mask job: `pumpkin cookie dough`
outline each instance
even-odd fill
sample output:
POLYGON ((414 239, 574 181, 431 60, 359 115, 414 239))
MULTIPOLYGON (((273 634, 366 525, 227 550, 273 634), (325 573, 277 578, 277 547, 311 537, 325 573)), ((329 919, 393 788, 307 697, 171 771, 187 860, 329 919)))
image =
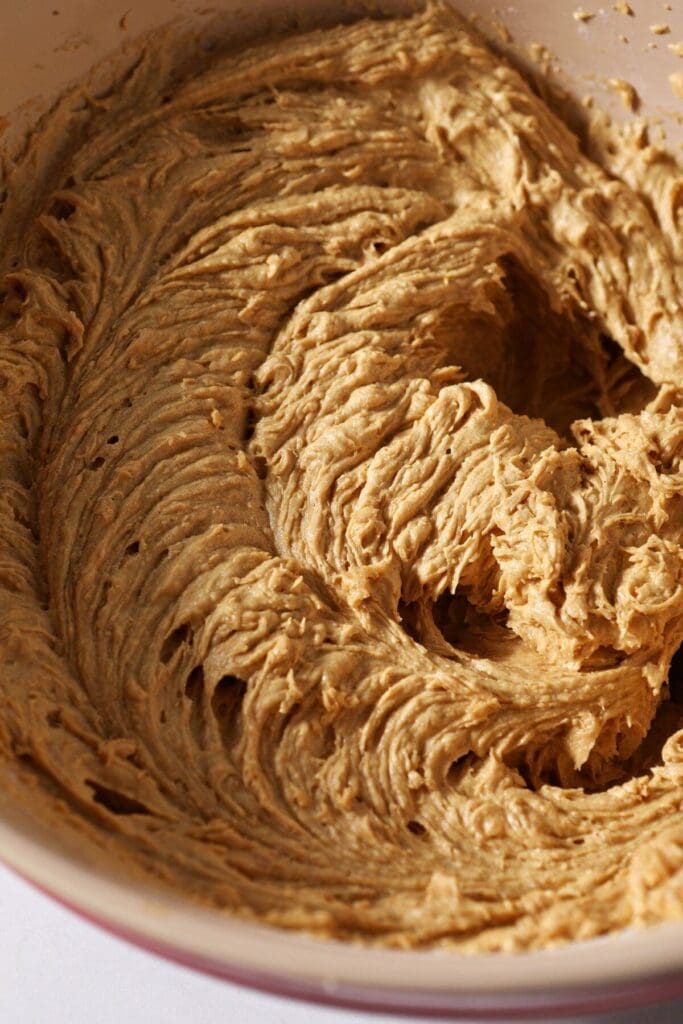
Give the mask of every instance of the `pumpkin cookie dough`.
POLYGON ((443 944, 470 951, 539 947, 683 915, 683 722, 669 665, 683 638, 683 357, 681 177, 672 159, 641 141, 603 167, 589 159, 576 136, 456 14, 432 4, 414 16, 321 29, 179 64, 166 44, 153 45, 103 97, 74 90, 46 117, 7 176, 0 228, 2 270, 0 577, 0 751, 4 793, 78 843, 91 862, 116 867, 228 912, 318 934, 397 946, 443 944))

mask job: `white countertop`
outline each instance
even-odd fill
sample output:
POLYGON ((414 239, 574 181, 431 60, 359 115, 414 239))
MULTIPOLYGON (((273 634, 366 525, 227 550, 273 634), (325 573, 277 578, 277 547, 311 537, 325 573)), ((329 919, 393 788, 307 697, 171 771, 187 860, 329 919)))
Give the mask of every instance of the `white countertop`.
MULTIPOLYGON (((0 866, 0 1021, 4 1024, 197 1024, 218 1024, 247 1021, 251 1024, 388 1024, 393 1020, 411 1024, 409 1019, 314 1007, 264 995, 203 976, 164 961, 115 939, 60 907, 0 866)), ((611 1024, 682 1024, 683 1002, 658 1009, 644 1009, 605 1019, 611 1024)))

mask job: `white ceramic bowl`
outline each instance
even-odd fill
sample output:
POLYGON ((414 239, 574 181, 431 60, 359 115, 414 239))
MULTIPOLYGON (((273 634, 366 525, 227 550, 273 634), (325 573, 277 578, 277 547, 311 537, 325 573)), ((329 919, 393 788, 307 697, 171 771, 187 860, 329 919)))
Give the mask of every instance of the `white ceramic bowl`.
MULTIPOLYGON (((369 950, 245 923, 94 872, 84 863, 79 851, 29 820, 2 795, 0 782, 0 858, 33 883, 88 918, 146 948, 214 975, 294 997, 358 1007, 453 1016, 547 1019, 550 1014, 595 1012, 661 1000, 683 994, 683 925, 668 925, 579 943, 557 950, 532 954, 464 956, 440 951, 408 952, 369 950)), ((310 0, 293 4, 275 0, 250 0, 248 8, 227 0, 212 7, 187 0, 139 0, 128 10, 130 0, 113 5, 110 0, 22 0, 21 4, 0 3, 0 37, 5 42, 0 87, 0 141, 9 150, 63 87, 88 72, 95 87, 105 84, 117 64, 116 52, 133 38, 175 18, 180 28, 196 28, 209 39, 220 31, 246 35, 297 8, 321 15, 343 5, 310 0)), ((507 6, 492 0, 463 0, 459 9, 481 15, 480 27, 502 45, 491 16, 508 25, 514 41, 504 45, 519 62, 528 62, 528 44, 541 42, 551 52, 558 80, 579 96, 589 93, 618 113, 618 99, 604 86, 607 78, 627 79, 638 89, 643 113, 660 120, 673 147, 683 138, 676 116, 683 108, 670 91, 668 75, 683 69, 683 61, 666 44, 683 41, 683 11, 669 11, 655 0, 631 0, 634 18, 613 10, 611 2, 602 7, 583 5, 596 16, 586 22, 573 17, 578 5, 564 0, 522 0, 507 6), (671 33, 662 37, 649 31, 653 24, 669 24, 671 33)))

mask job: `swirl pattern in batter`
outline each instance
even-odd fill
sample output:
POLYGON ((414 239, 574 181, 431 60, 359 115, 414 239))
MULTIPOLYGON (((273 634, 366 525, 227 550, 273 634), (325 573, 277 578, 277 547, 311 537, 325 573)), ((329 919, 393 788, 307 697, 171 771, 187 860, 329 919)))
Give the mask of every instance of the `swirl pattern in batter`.
POLYGON ((682 178, 672 159, 641 141, 616 172, 590 160, 573 133, 460 18, 439 4, 406 19, 359 22, 262 42, 241 53, 209 54, 190 71, 172 63, 170 48, 152 47, 103 98, 71 92, 40 127, 9 176, 0 227, 4 287, 1 319, 0 750, 7 794, 79 841, 89 857, 162 882, 190 898, 254 918, 327 935, 401 946, 447 944, 471 951, 538 947, 683 915, 683 722, 668 671, 683 637, 683 445, 682 178))

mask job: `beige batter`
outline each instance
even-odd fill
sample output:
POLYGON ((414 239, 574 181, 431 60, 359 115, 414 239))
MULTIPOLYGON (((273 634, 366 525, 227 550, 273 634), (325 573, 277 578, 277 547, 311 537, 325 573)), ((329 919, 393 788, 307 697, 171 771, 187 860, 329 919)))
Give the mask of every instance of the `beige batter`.
POLYGON ((406 20, 355 23, 207 57, 189 73, 173 66, 171 50, 152 48, 104 98, 65 97, 9 173, 0 231, 3 268, 0 429, 0 753, 4 793, 78 842, 88 859, 162 882, 184 896, 240 914, 325 935, 402 946, 446 943, 469 951, 539 947, 683 914, 683 718, 667 683, 671 658, 683 640, 683 315, 682 178, 672 160, 640 139, 627 153, 604 142, 608 171, 586 157, 575 135, 456 16, 434 5, 406 20))

